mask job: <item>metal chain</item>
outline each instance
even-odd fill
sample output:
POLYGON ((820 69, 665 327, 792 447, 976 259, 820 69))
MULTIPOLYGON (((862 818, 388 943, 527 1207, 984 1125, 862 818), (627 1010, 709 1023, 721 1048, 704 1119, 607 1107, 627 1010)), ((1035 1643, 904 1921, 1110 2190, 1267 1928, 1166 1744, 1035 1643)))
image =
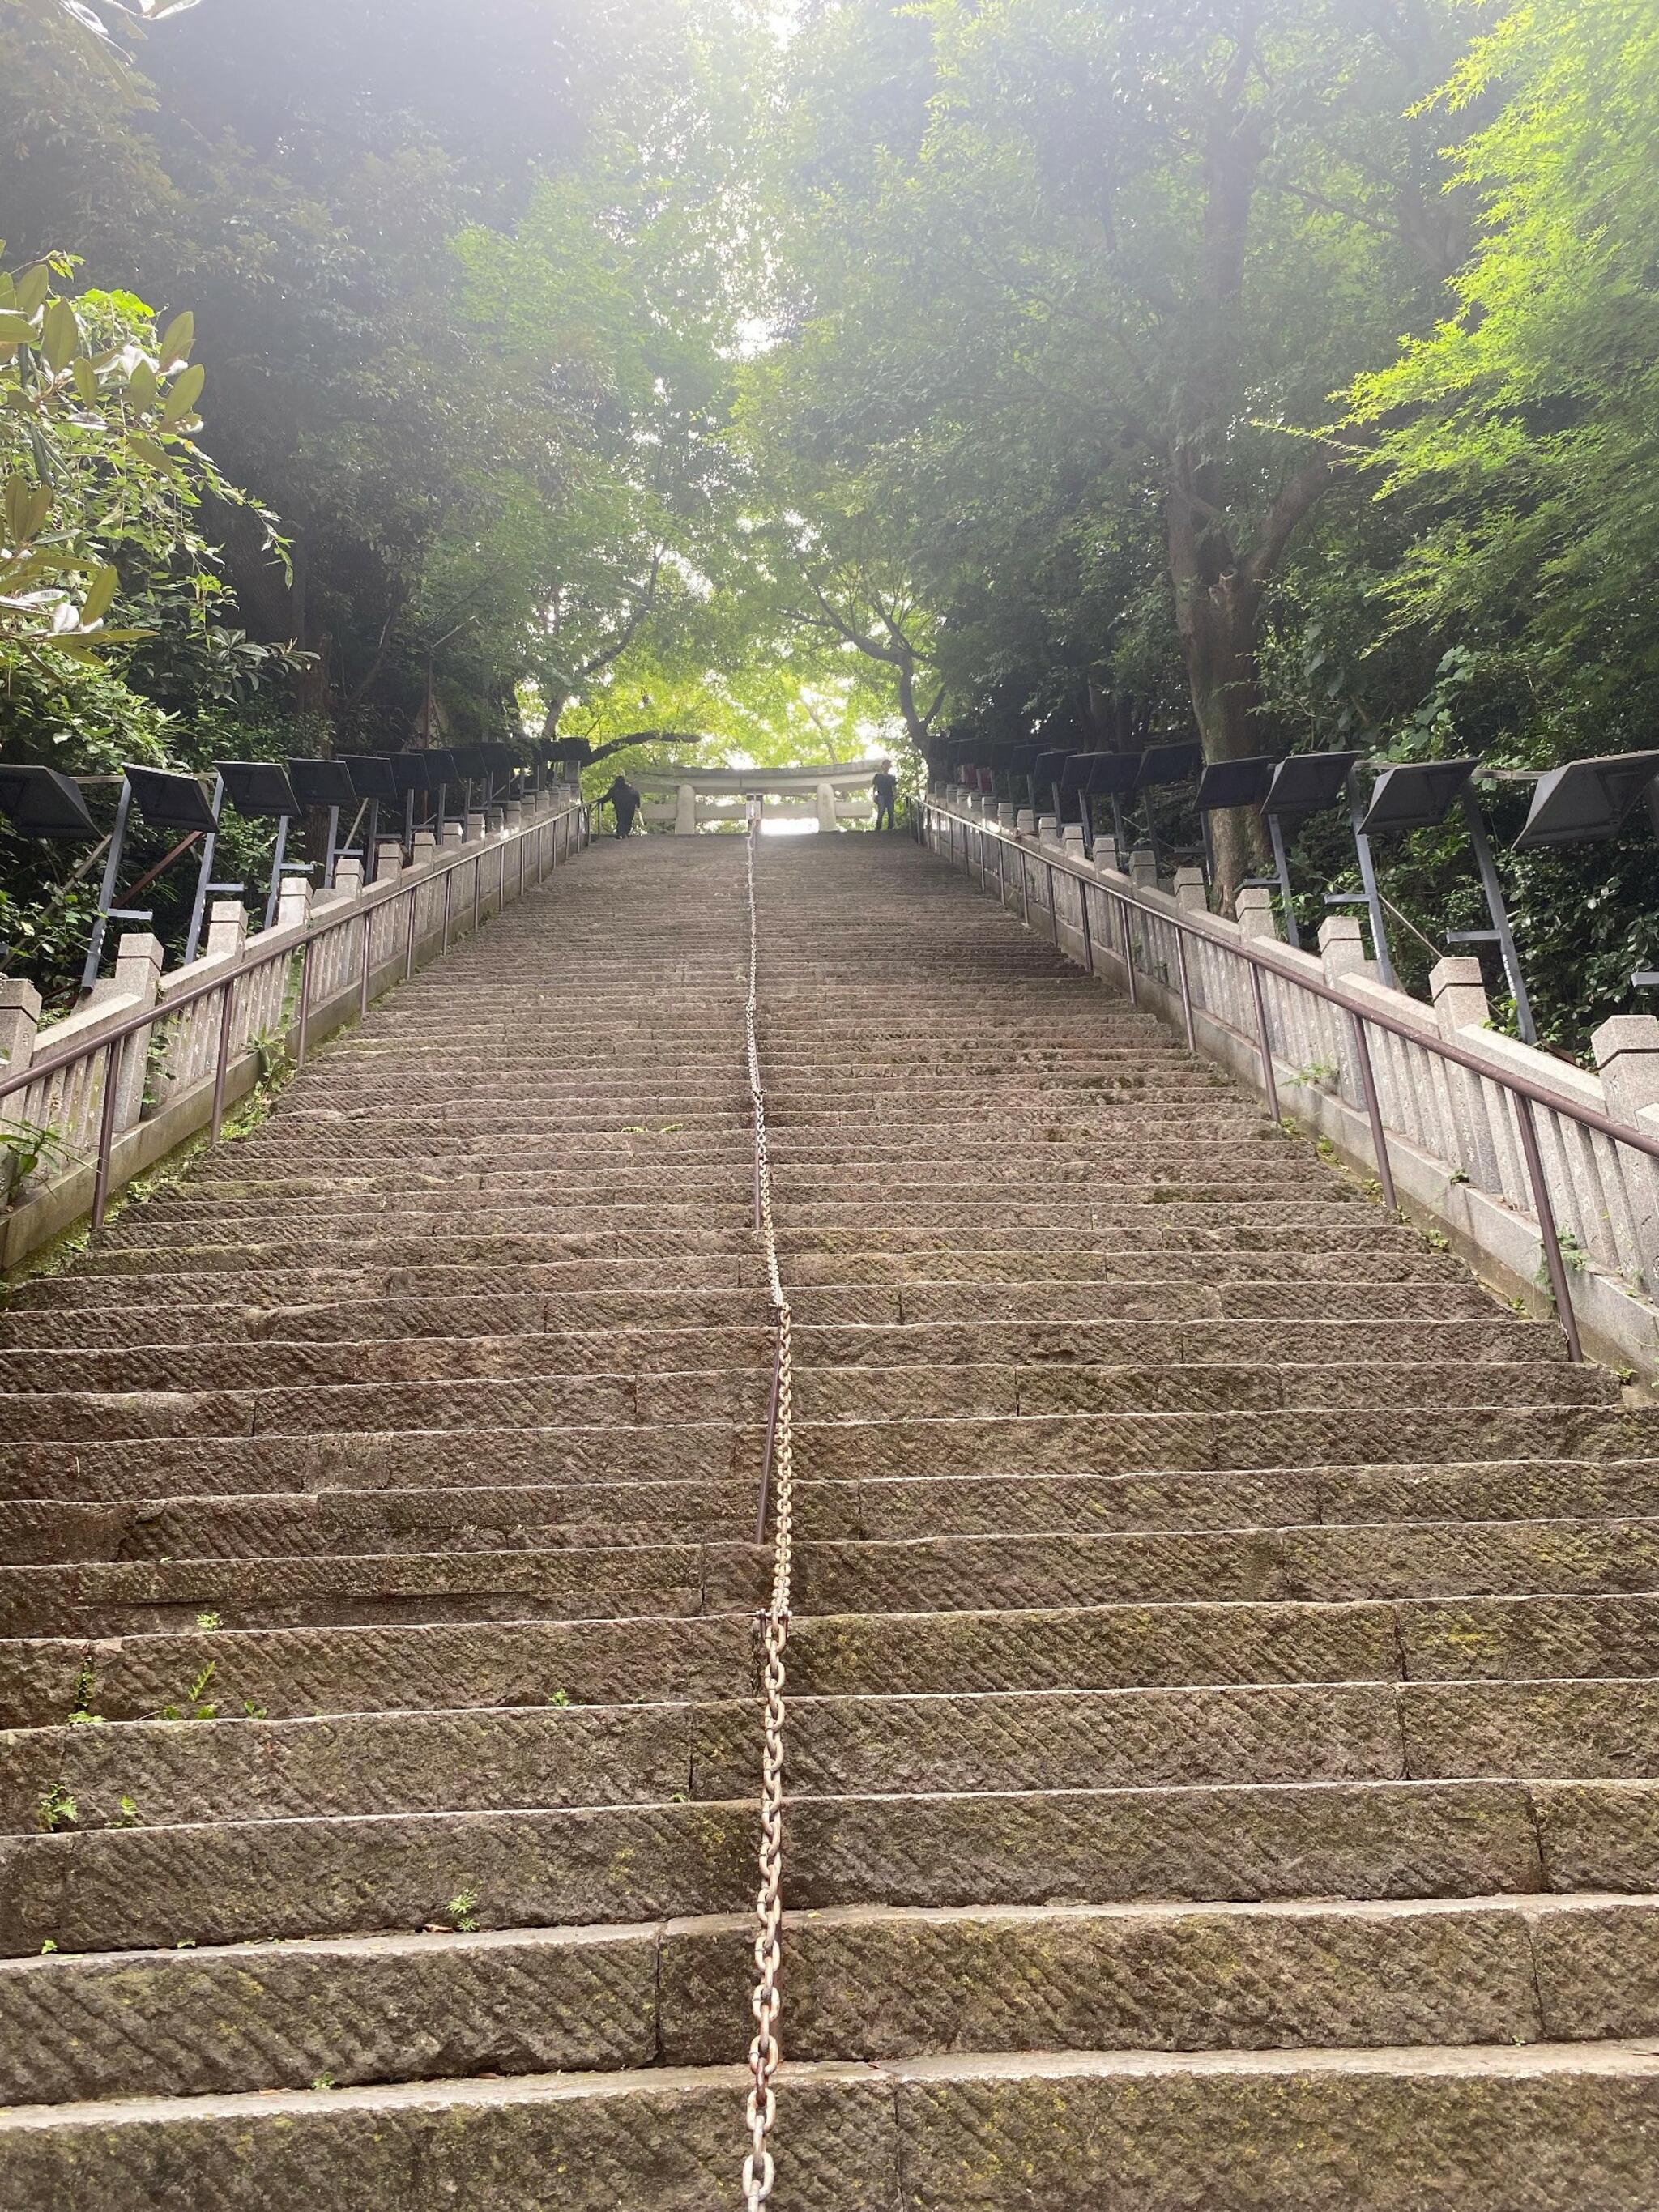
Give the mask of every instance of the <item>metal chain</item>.
POLYGON ((759 938, 756 890, 756 855, 758 821, 751 813, 747 844, 750 966, 745 1024, 756 1167, 756 1206, 775 1331, 775 1522, 773 1578, 769 1606, 759 1620, 764 1707, 758 1890, 754 1954, 757 1978, 751 2007, 757 2027, 749 2057, 753 2080, 746 2106, 750 2146, 742 2170, 746 2212, 760 2212, 772 2197, 775 2166, 768 2142, 775 2120, 775 2077, 781 2056, 779 2037, 785 1709, 785 1654, 788 1634, 793 1574, 793 1373, 791 1310, 781 1285, 772 1211, 772 1191, 757 1027, 759 938))

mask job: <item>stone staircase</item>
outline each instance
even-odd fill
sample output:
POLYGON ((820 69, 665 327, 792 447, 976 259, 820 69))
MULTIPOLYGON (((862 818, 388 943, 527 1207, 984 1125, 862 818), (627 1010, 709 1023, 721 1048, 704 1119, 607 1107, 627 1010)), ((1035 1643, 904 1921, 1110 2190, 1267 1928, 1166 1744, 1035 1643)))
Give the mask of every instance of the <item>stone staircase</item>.
MULTIPOLYGON (((790 1674, 785 2011, 775 2204, 787 2212, 1636 2212, 1659 2195, 1659 1434, 1606 1373, 1571 1367, 1554 1329, 1516 1320, 1139 1017, 903 842, 859 837, 762 850, 763 1037, 785 1274, 798 1321, 799 1553, 790 1674)), ((683 2212, 739 2204, 759 1752, 753 1613, 769 1576, 751 1534, 770 1368, 741 1050, 747 914, 737 839, 608 846, 385 1002, 291 1086, 264 1125, 115 1222, 94 1257, 21 1291, 0 1322, 0 2204, 54 2212, 122 2207, 536 2207, 683 2212)))

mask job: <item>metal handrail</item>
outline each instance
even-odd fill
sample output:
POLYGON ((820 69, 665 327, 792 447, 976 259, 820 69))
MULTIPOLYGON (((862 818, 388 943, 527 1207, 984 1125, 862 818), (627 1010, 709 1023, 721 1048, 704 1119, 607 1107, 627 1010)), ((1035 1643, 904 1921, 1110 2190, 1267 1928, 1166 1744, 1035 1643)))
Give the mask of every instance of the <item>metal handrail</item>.
MULTIPOLYGON (((1575 1361, 1584 1357, 1538 1140, 1534 1110, 1539 1107, 1659 1161, 1659 1139, 1520 1073, 1502 1070, 1469 1050, 1366 1003, 1325 978, 1295 974, 1243 937, 1224 936, 1202 927, 1178 908, 1152 906, 1132 888, 1119 889, 1065 854, 1053 854, 1002 826, 963 814, 930 796, 926 811, 951 825, 950 858, 957 862, 956 824, 981 839, 980 881, 985 885, 985 841, 995 842, 1000 883, 1003 848, 1013 848, 1040 860, 1047 871, 1049 917, 1056 944, 1060 927, 1052 889, 1057 873, 1079 883, 1087 964, 1092 972, 1093 951, 1088 901, 1091 891, 1126 913, 1136 913, 1175 932, 1180 965, 1180 989, 1189 1048, 1194 1041, 1194 1009, 1185 956, 1187 940, 1192 937, 1245 964, 1250 973, 1264 1090, 1277 1120, 1277 1088, 1261 975, 1270 974, 1343 1012, 1352 1025, 1362 1093, 1385 1204, 1397 1211, 1397 1197, 1372 1066, 1368 1029, 1383 1030, 1494 1084, 1511 1097, 1555 1305, 1575 1361)), ((1121 931, 1129 997, 1137 999, 1133 933, 1126 925, 1121 931)), ((963 866, 971 869, 966 835, 962 840, 963 866)))
MULTIPOLYGON (((162 1004, 143 1008, 100 1030, 96 1036, 57 1054, 48 1054, 0 1083, 0 1102, 103 1054, 106 1060, 92 1218, 94 1235, 101 1229, 106 1211, 118 1091, 119 1056, 126 1042, 216 994, 222 1002, 215 1072, 210 1143, 220 1141, 228 1062, 233 1001, 236 988, 276 962, 301 958, 295 1063, 304 1066, 311 1011, 310 991, 313 947, 338 933, 362 923, 363 952, 359 985, 360 1011, 367 1011, 374 964, 372 915, 409 902, 410 915, 404 953, 405 981, 416 969, 417 902, 428 884, 445 879, 443 937, 447 950, 452 918, 454 874, 465 866, 474 866, 473 928, 478 927, 483 845, 474 843, 383 890, 371 885, 342 913, 327 915, 301 930, 289 925, 265 933, 281 938, 282 943, 247 953, 234 967, 191 985, 162 1004)), ((493 848, 504 856, 510 846, 518 848, 520 895, 525 883, 524 854, 531 839, 538 842, 536 882, 544 882, 559 862, 557 825, 574 819, 577 826, 576 850, 587 842, 587 807, 578 802, 496 838, 493 848), (555 830, 552 861, 547 862, 542 843, 549 829, 555 830)), ((507 872, 504 863, 495 896, 503 901, 507 872)))

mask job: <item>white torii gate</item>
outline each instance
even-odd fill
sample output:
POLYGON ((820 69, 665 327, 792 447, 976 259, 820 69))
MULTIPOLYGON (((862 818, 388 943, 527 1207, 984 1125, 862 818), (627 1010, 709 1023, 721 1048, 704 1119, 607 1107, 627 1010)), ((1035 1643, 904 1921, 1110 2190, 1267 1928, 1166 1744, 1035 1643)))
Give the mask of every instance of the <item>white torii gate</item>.
POLYGON ((820 831, 836 831, 843 823, 872 821, 875 809, 869 785, 881 762, 873 758, 860 763, 771 769, 726 769, 671 763, 659 769, 635 770, 634 778, 643 796, 642 811, 647 824, 672 825, 676 834, 695 834, 706 825, 742 826, 748 796, 761 798, 763 819, 816 819, 820 831))

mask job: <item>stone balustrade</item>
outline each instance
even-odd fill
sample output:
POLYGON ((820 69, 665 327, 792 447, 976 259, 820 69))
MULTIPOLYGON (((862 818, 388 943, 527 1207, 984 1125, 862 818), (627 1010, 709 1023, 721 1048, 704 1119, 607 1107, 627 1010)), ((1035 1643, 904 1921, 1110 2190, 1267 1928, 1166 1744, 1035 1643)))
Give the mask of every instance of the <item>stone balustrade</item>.
POLYGON ((0 978, 0 1082, 46 1061, 40 1078, 0 1098, 0 1133, 19 1140, 0 1152, 0 1273, 70 1227, 88 1209, 105 1115, 109 1033, 137 1015, 155 1015, 122 1043, 117 1054, 110 1187, 117 1190, 209 1123, 224 1034, 226 1103, 244 1097, 275 1060, 300 1050, 300 1001, 306 999, 305 1041, 314 1042, 351 1018, 370 1000, 513 901, 577 848, 583 817, 571 793, 540 793, 448 826, 441 847, 430 830, 416 831, 410 853, 392 838, 378 844, 374 882, 365 886, 361 858, 342 859, 331 889, 318 892, 302 875, 285 878, 272 929, 253 931, 246 908, 233 899, 213 902, 204 945, 196 960, 164 972, 164 947, 153 933, 130 931, 120 937, 113 970, 70 1015, 42 1025, 40 993, 21 979, 0 978), (16 1163, 38 1131, 46 1138, 38 1162, 24 1175, 16 1163))
POLYGON ((1520 1078, 1559 1103, 1534 1109, 1544 1171, 1581 1330, 1588 1345, 1614 1364, 1659 1376, 1659 1162, 1571 1118, 1577 1106, 1659 1139, 1659 1018, 1628 1014, 1602 1024, 1591 1040, 1595 1069, 1581 1069, 1493 1029, 1479 960, 1448 957, 1432 969, 1428 1003, 1380 982, 1356 915, 1334 915, 1322 924, 1316 953, 1283 943, 1269 892, 1242 890, 1236 921, 1209 913, 1201 871, 1178 869, 1171 891, 1158 887, 1149 853, 1132 854, 1127 875, 1102 859, 1091 864, 1023 812, 1012 833, 998 809, 936 792, 931 802, 928 841, 1057 943, 1070 956, 1126 988, 1132 959, 1139 1002, 1184 1033, 1189 1003, 1195 1047, 1263 1091, 1261 1032, 1249 965, 1236 955, 1243 941, 1262 956, 1262 994, 1279 1109, 1368 1173, 1376 1171, 1354 1023, 1346 1010, 1304 987, 1333 985, 1407 1032, 1369 1024, 1365 1033, 1397 1194, 1410 1213, 1440 1230, 1468 1261, 1508 1295, 1541 1312, 1549 1305, 1545 1254, 1508 1075, 1520 1078), (1431 1048, 1440 1039, 1474 1056, 1490 1074, 1453 1063, 1431 1048), (1185 926, 1186 1000, 1182 995, 1178 923, 1185 926), (1111 895, 1090 896, 1085 944, 1085 881, 1111 895))

